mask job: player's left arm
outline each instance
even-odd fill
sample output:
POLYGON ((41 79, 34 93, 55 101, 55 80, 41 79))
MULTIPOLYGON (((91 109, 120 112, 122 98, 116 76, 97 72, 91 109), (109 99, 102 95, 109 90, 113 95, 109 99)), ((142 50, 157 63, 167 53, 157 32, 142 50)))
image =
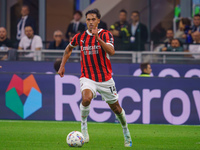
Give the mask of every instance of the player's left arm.
POLYGON ((105 43, 98 35, 98 29, 96 29, 98 28, 94 29, 93 28, 92 33, 95 37, 95 38, 100 44, 103 48, 105 52, 106 51, 110 56, 111 54, 111 56, 115 54, 115 52, 114 47, 109 44, 105 43))

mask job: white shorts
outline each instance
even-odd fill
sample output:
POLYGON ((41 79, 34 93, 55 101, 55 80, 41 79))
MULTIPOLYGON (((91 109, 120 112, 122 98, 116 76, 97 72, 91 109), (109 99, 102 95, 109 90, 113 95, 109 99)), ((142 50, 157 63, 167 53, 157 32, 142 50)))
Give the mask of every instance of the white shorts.
POLYGON ((115 83, 112 77, 110 80, 103 82, 96 82, 90 79, 83 77, 81 78, 80 79, 80 86, 81 92, 86 89, 90 89, 91 90, 93 94, 93 98, 97 97, 96 96, 96 95, 97 90, 101 95, 103 100, 105 100, 108 104, 112 104, 116 102, 117 100, 118 102, 118 95, 115 87, 115 83))

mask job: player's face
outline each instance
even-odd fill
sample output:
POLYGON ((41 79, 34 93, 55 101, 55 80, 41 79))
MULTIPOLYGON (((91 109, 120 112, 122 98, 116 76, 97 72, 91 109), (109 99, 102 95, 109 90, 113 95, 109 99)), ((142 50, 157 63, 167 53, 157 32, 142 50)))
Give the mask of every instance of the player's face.
POLYGON ((96 14, 88 14, 86 17, 86 21, 87 27, 89 31, 92 31, 92 29, 96 29, 94 28, 98 27, 98 25, 100 21, 101 20, 97 18, 96 14))
POLYGON ((150 74, 151 74, 152 70, 150 65, 148 64, 146 69, 144 69, 145 73, 150 74))
POLYGON ((34 34, 32 27, 28 26, 26 27, 25 28, 25 33, 28 38, 32 38, 34 34))
POLYGON ((7 35, 6 30, 5 28, 1 27, 0 30, 0 38, 2 39, 6 38, 7 35))

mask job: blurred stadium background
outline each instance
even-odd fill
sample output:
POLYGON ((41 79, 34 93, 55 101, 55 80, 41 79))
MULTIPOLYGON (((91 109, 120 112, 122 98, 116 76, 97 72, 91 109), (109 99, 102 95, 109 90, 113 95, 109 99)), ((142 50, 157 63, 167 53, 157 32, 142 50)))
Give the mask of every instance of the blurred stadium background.
MULTIPOLYGON (((200 52, 165 52, 155 51, 156 47, 163 43, 166 34, 166 30, 170 28, 177 30, 179 21, 182 16, 188 18, 192 21, 194 14, 199 14, 200 0, 96 0, 0 0, 0 26, 6 27, 8 37, 14 41, 16 37, 16 32, 17 20, 20 16, 21 5, 26 4, 30 6, 30 14, 35 18, 37 25, 37 29, 36 33, 42 38, 43 44, 43 48, 37 55, 36 61, 30 60, 22 56, 19 57, 17 61, 0 61, 0 99, 0 138, 3 143, 0 148, 5 149, 9 149, 18 144, 16 141, 21 141, 21 145, 15 149, 27 149, 22 146, 28 142, 28 149, 56 149, 56 144, 61 150, 65 146, 63 138, 72 130, 80 130, 78 125, 72 125, 76 121, 80 121, 79 110, 79 106, 81 99, 79 83, 80 69, 79 56, 79 51, 76 50, 66 65, 66 73, 65 77, 61 79, 56 73, 54 69, 54 62, 57 58, 61 58, 64 50, 48 50, 47 48, 52 38, 53 32, 58 29, 65 33, 69 24, 73 18, 73 14, 75 10, 79 10, 83 12, 83 17, 81 21, 85 22, 84 13, 91 8, 98 8, 102 15, 102 20, 107 23, 108 28, 118 20, 118 14, 121 9, 125 9, 128 13, 128 19, 129 23, 132 10, 138 10, 140 13, 140 21, 147 26, 148 32, 148 39, 145 45, 145 51, 128 51, 125 49, 121 51, 116 51, 116 54, 110 58, 113 69, 113 75, 119 95, 119 101, 126 112, 128 123, 132 124, 130 128, 135 146, 138 142, 141 147, 136 146, 136 149, 200 149, 199 129, 200 121, 200 59, 192 57, 195 55, 200 55, 200 52), (146 78, 138 77, 141 72, 139 68, 141 62, 150 62, 152 69, 152 73, 150 78, 146 78), (51 131, 58 127, 62 131, 55 131, 61 133, 61 137, 57 134, 58 139, 55 139, 53 134, 43 129, 46 127, 51 131), (29 126, 25 120, 35 120, 41 124, 38 124, 39 133, 35 132, 34 125, 31 121, 29 126), (38 140, 42 141, 38 143, 31 142, 32 137, 35 141, 42 131, 46 133, 38 140), (56 124, 48 121, 61 121, 66 125, 56 124), (166 125, 148 126, 143 124, 168 124, 166 125), (24 140, 23 138, 29 132, 33 135, 24 140), (58 140, 60 143, 60 138, 63 140, 61 145, 53 141, 58 140), (19 120, 19 125, 15 122, 9 120, 19 120), (19 130, 24 130, 23 134, 19 134, 19 130), (50 144, 44 138, 50 138, 50 144), (146 136, 142 129, 148 133, 146 136), (48 125, 42 122, 44 119, 48 125), (159 130, 164 132, 157 133, 159 130), (23 139, 18 140, 19 136, 23 139), (73 123, 67 121, 74 121, 73 123)), ((101 96, 99 95, 93 101, 91 105, 91 110, 88 121, 93 122, 109 122, 102 125, 105 131, 109 131, 111 122, 116 127, 116 123, 115 117, 105 102, 101 101, 101 96)), ((122 149, 122 147, 106 145, 107 139, 102 143, 97 143, 85 149, 102 149, 107 148, 122 149), (95 147, 99 144, 102 146, 105 143, 104 147, 95 147)), ((90 123, 89 127, 93 136, 102 135, 101 131, 96 131, 97 125, 90 123)), ((6 54, 7 50, 0 50, 1 57, 6 54)), ((187 49, 189 44, 183 42, 183 46, 187 49)), ((108 137, 114 136, 110 132, 108 137)), ((118 136, 117 141, 122 140, 118 136)), ((118 131, 119 126, 114 130, 118 131)))

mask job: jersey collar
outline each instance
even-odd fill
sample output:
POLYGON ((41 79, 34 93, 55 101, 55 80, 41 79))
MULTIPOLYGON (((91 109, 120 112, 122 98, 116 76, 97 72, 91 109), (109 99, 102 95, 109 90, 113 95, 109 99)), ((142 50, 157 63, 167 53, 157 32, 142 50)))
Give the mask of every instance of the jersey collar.
MULTIPOLYGON (((86 29, 87 34, 91 36, 93 36, 92 33, 91 33, 87 30, 86 29)), ((98 31, 98 35, 102 30, 104 29, 99 29, 98 31)))

